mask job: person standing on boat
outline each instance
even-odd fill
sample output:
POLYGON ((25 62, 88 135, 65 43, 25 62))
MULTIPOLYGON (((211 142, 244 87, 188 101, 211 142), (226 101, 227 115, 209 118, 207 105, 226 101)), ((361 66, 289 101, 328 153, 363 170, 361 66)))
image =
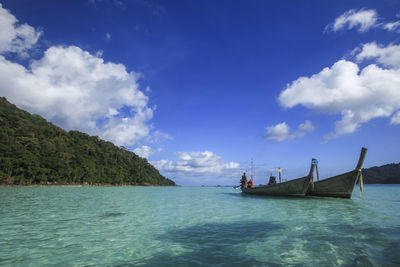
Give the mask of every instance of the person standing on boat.
POLYGON ((245 188, 247 183, 247 180, 246 173, 244 172, 240 181, 241 185, 241 189, 245 188))
POLYGON ((254 187, 254 185, 253 178, 251 178, 247 184, 247 187, 254 187))

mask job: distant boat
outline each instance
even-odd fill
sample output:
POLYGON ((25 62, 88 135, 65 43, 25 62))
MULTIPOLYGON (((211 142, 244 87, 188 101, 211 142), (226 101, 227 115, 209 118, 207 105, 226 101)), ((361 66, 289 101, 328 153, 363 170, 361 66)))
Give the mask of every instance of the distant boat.
POLYGON ((264 185, 252 187, 242 187, 242 193, 249 194, 259 195, 278 196, 298 196, 303 197, 306 193, 310 183, 314 171, 315 165, 313 162, 311 165, 310 171, 308 175, 304 177, 288 181, 280 183, 275 183, 275 177, 271 176, 268 185, 264 185))
POLYGON ((351 196, 358 179, 361 179, 362 175, 361 170, 367 150, 367 148, 362 148, 358 163, 355 169, 351 171, 319 181, 310 184, 306 193, 307 196, 329 197, 344 198, 351 198, 351 196))

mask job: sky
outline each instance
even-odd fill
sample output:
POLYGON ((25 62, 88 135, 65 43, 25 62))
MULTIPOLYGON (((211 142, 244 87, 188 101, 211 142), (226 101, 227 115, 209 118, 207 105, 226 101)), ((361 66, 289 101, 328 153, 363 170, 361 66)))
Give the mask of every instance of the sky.
POLYGON ((254 180, 256 184, 267 183, 270 173, 277 174, 277 167, 282 168, 284 178, 289 180, 307 175, 312 157, 319 159, 319 171, 322 178, 354 169, 362 146, 369 148, 363 167, 369 167, 400 162, 400 2, 392 0, 371 1, 205 1, 99 0, 65 1, 0 0, 0 94, 19 107, 43 117, 66 130, 79 130, 112 142, 144 157, 165 176, 184 186, 238 184, 242 173, 251 171, 251 158, 254 163, 254 180))

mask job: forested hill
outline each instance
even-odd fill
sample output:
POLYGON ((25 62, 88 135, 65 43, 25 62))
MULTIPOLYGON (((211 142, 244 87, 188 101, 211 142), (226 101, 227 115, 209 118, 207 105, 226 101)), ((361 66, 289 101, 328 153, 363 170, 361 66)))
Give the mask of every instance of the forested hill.
POLYGON ((48 122, 39 115, 32 115, 10 103, 4 97, 0 97, 0 184, 82 184, 145 185, 176 185, 173 181, 165 178, 145 159, 138 156, 134 153, 93 136, 76 131, 68 132, 48 122))
POLYGON ((362 170, 364 181, 367 184, 400 184, 400 163, 397 164, 393 163, 389 164, 378 167, 373 167, 365 169, 362 170))

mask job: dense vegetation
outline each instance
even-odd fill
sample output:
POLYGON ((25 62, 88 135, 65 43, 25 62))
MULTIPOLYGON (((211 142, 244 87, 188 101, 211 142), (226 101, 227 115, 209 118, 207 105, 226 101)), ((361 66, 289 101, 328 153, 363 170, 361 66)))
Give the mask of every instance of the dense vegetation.
POLYGON ((363 169, 363 172, 364 182, 368 184, 400 184, 400 163, 397 164, 393 163, 389 164, 378 167, 373 167, 365 169, 363 169))
POLYGON ((76 131, 68 132, 48 122, 39 115, 34 115, 19 109, 2 97, 0 101, 0 183, 5 184, 110 184, 119 185, 123 184, 132 185, 176 185, 173 181, 165 178, 145 159, 140 157, 124 148, 117 147, 110 142, 103 141, 97 137, 76 131))

